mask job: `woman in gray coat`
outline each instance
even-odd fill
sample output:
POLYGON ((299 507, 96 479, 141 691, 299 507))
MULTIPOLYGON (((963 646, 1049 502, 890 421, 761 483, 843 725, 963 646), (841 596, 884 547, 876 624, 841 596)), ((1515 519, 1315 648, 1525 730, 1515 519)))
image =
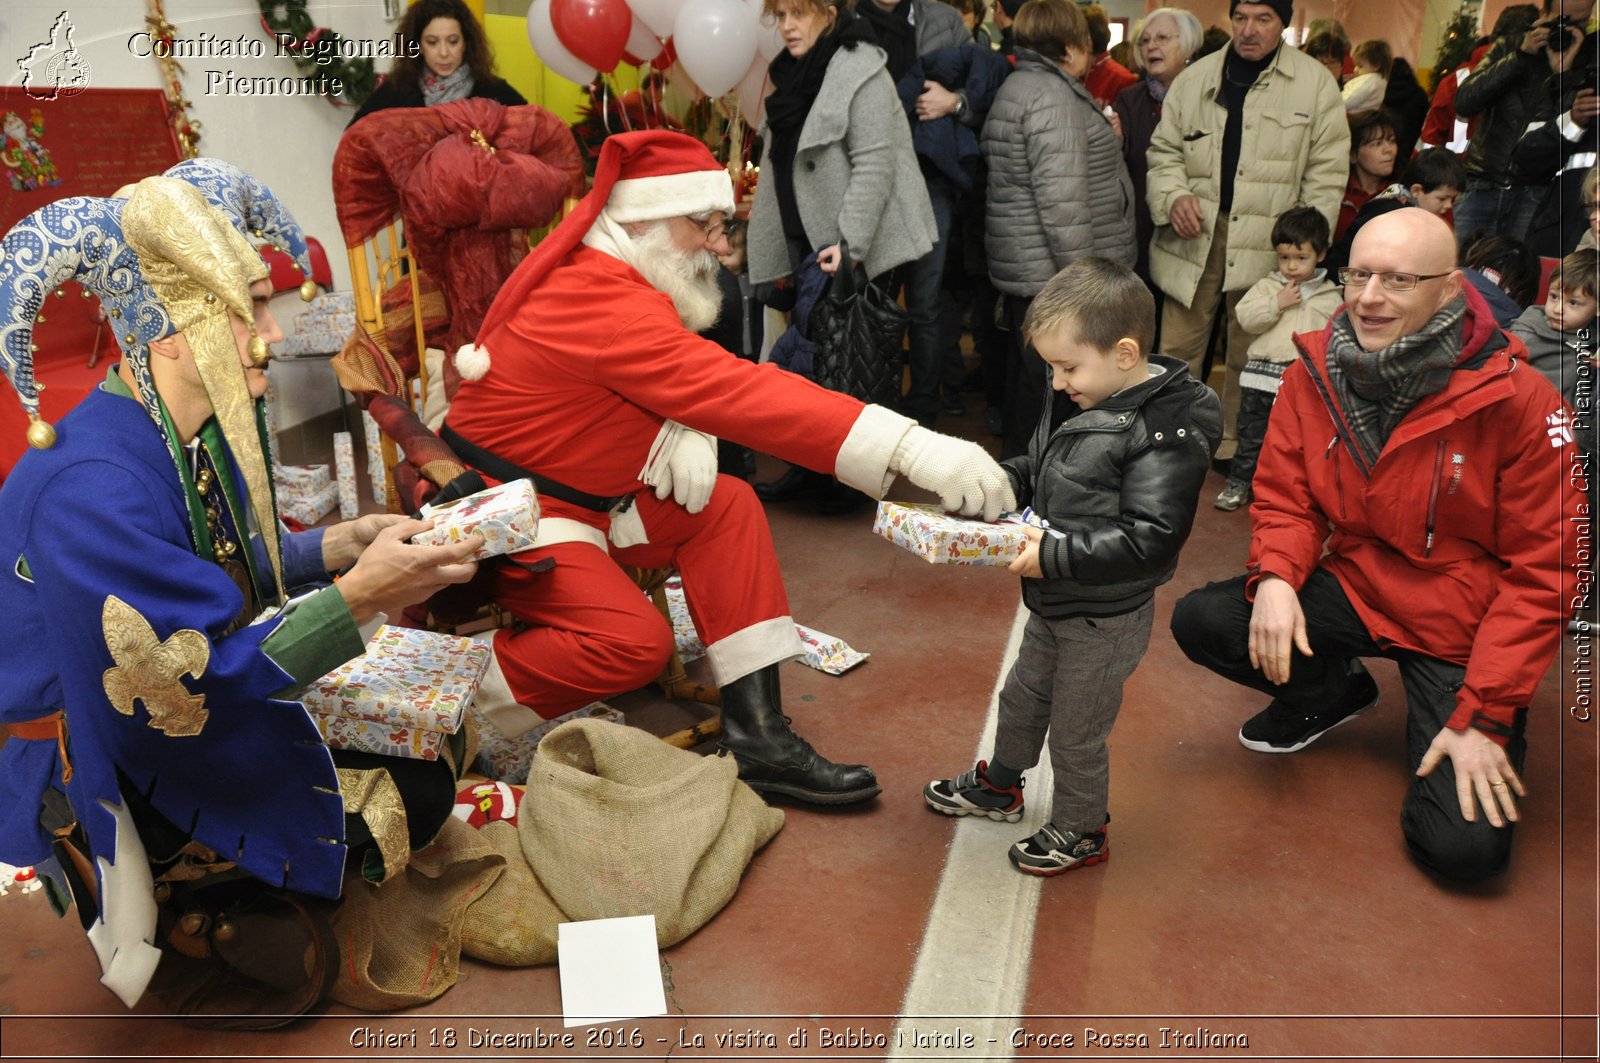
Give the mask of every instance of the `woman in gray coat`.
MULTIPOLYGON (((765 0, 764 15, 776 21, 786 47, 769 66, 774 90, 766 99, 761 175, 746 237, 750 282, 762 285, 797 274, 805 257, 816 250, 820 269, 831 274, 841 265, 840 241, 845 241, 852 259, 863 264, 869 277, 876 278, 929 252, 936 238, 934 217, 911 140, 910 128, 870 26, 835 0, 765 0)), ((781 500, 823 493, 830 480, 795 468, 775 483, 756 486, 763 500, 781 500)), ((829 508, 841 511, 856 499, 837 497, 829 508)))
POLYGON ((1057 272, 1081 257, 1098 255, 1132 267, 1136 256, 1132 186, 1117 135, 1081 83, 1092 57, 1088 27, 1083 15, 1070 0, 1027 0, 1013 22, 1016 68, 999 89, 980 137, 989 175, 985 242, 992 285, 1003 294, 1012 337, 1002 458, 1022 453, 1045 404, 1047 367, 1034 351, 1022 348, 1020 326, 1031 300, 1057 272))

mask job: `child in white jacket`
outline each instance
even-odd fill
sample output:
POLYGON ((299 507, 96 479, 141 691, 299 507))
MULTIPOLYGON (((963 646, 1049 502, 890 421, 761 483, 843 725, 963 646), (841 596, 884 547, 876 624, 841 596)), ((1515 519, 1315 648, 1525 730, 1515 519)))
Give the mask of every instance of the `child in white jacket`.
POLYGON ((1213 503, 1215 508, 1232 512, 1251 501, 1253 477, 1281 376, 1298 355, 1292 339, 1296 333, 1321 331, 1343 302, 1342 289, 1318 267, 1328 250, 1331 235, 1326 217, 1314 208, 1296 207, 1278 217, 1271 236, 1280 268, 1252 286, 1238 302, 1235 312, 1241 328, 1257 337, 1248 348, 1248 360, 1241 376, 1241 403, 1238 416, 1237 448, 1229 468, 1228 481, 1213 503))

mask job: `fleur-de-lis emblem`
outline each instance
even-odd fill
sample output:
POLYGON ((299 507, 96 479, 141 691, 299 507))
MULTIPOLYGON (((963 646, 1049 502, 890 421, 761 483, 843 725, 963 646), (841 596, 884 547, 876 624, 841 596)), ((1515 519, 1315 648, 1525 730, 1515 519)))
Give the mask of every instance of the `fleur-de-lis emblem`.
POLYGON ((199 735, 210 713, 204 706, 204 695, 191 695, 178 679, 186 673, 198 679, 204 672, 209 658, 209 642, 201 632, 190 629, 179 630, 164 641, 158 640, 152 627, 138 611, 115 596, 107 596, 102 611, 104 638, 116 666, 105 671, 102 681, 111 706, 124 715, 133 716, 135 700, 142 701, 149 716, 149 725, 172 737, 199 735))

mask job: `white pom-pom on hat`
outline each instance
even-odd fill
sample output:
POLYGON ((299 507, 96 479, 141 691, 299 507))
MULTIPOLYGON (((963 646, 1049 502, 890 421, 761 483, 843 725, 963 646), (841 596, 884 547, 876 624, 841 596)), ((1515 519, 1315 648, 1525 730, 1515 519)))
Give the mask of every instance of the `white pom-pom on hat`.
POLYGON ((490 355, 486 348, 469 343, 461 346, 456 353, 454 361, 457 369, 463 379, 475 381, 483 378, 490 369, 490 355))

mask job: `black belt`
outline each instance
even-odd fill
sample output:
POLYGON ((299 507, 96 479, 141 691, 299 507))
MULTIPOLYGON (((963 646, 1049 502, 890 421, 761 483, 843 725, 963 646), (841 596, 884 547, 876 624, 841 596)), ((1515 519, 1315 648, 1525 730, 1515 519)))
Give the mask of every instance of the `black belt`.
POLYGON ((502 482, 509 482, 525 478, 531 481, 539 494, 551 497, 597 512, 609 512, 631 495, 604 497, 590 494, 520 467, 494 453, 469 442, 445 424, 440 429, 438 437, 470 465, 502 482))

